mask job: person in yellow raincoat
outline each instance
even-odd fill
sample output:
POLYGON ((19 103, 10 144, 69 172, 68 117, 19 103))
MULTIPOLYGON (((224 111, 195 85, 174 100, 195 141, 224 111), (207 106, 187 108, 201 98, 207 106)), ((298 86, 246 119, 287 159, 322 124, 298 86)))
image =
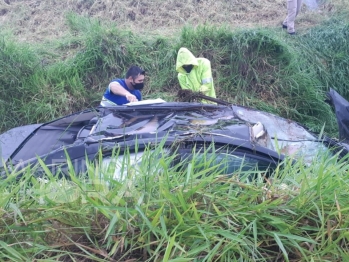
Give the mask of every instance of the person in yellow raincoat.
MULTIPOLYGON (((178 77, 179 83, 182 89, 189 89, 196 92, 202 92, 204 95, 216 98, 211 69, 211 64, 209 60, 205 58, 197 58, 186 48, 183 47, 179 49, 176 62, 176 70, 178 73, 178 77)), ((202 103, 209 103, 209 101, 203 100, 202 103)))

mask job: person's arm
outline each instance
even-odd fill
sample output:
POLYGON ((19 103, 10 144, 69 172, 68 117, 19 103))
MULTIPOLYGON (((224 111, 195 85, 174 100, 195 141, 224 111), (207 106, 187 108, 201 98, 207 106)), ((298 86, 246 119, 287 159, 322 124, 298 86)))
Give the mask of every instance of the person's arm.
POLYGON ((130 102, 134 102, 138 101, 138 100, 135 95, 132 94, 123 87, 117 82, 111 82, 109 85, 110 90, 113 94, 123 96, 125 96, 128 101, 130 102))
POLYGON ((203 93, 208 96, 216 98, 213 81, 211 68, 211 64, 209 60, 205 60, 205 62, 202 66, 201 79, 201 85, 199 91, 203 93))

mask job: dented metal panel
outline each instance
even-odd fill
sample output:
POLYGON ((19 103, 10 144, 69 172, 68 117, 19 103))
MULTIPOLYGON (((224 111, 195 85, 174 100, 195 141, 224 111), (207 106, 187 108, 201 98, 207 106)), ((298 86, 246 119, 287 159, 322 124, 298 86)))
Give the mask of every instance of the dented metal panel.
POLYGON ((291 156, 297 159, 304 158, 306 162, 310 163, 313 159, 315 157, 320 153, 328 151, 328 149, 318 137, 308 131, 302 126, 295 122, 269 113, 256 110, 249 108, 238 106, 233 106, 234 112, 238 118, 244 121, 252 123, 261 122, 266 130, 271 142, 271 143, 268 147, 271 149, 286 155, 291 156))

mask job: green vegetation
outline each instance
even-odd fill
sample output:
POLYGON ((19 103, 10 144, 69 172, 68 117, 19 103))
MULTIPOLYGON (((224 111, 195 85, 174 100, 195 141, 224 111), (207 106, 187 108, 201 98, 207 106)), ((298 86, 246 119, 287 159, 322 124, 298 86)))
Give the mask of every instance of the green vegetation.
POLYGON ((273 177, 265 181, 262 172, 254 181, 248 180, 249 174, 237 171, 230 176, 221 173, 219 166, 212 165, 209 156, 205 162, 193 160, 185 169, 170 164, 174 157, 165 154, 160 146, 152 150, 147 150, 138 165, 131 164, 132 158, 128 154, 116 163, 117 154, 111 159, 114 164, 109 166, 89 163, 87 174, 75 174, 72 165, 69 179, 53 177, 49 170, 42 164, 41 169, 46 173, 39 178, 32 176, 35 170, 27 170, 18 181, 16 172, 9 173, 0 186, 1 203, 0 261, 277 261, 341 261, 349 258, 347 233, 349 210, 347 158, 337 162, 337 156, 320 158, 317 165, 306 167, 301 161, 293 166, 287 161, 278 169, 273 177))
POLYGON ((0 56, 0 92, 2 93, 0 111, 4 119, 0 127, 2 131, 23 124, 43 122, 88 107, 97 106, 110 79, 118 76, 123 77, 130 64, 141 64, 147 71, 147 84, 144 94, 145 98, 161 97, 169 101, 177 100, 176 93, 179 89, 174 68, 177 50, 182 46, 186 46, 197 55, 206 57, 211 60, 218 97, 231 102, 265 110, 302 123, 315 131, 319 131, 324 124, 327 133, 336 134, 336 124, 332 109, 324 102, 326 91, 331 87, 341 91, 345 97, 349 97, 347 89, 348 59, 347 31, 348 25, 343 19, 338 18, 327 21, 323 26, 316 27, 303 35, 290 38, 278 30, 270 29, 261 29, 231 30, 225 26, 219 27, 204 25, 196 27, 186 26, 176 35, 169 37, 137 35, 129 31, 120 30, 113 25, 104 24, 97 20, 87 18, 71 13, 66 18, 73 35, 57 41, 49 50, 46 45, 30 46, 17 42, 7 36, 2 36, 0 56))
MULTIPOLYGON (((232 103, 255 107, 300 122, 314 131, 323 130, 331 136, 337 136, 337 126, 333 111, 324 101, 330 86, 349 100, 348 0, 320 0, 321 12, 301 15, 298 20, 303 26, 296 36, 290 37, 281 29, 280 22, 284 13, 284 0, 256 1, 193 1, 191 5, 175 0, 125 1, 34 1, 19 8, 23 0, 5 1, 0 10, 0 133, 17 126, 49 121, 57 117, 98 105, 107 84, 113 77, 123 77, 130 64, 139 64, 147 70, 144 98, 162 98, 168 101, 176 101, 179 88, 175 70, 176 53, 181 46, 188 47, 194 54, 211 60, 217 97, 232 103), (64 27, 55 20, 56 15, 48 11, 61 11, 63 5, 74 11, 66 15, 64 27), (54 31, 46 23, 58 26, 54 31), (41 10, 50 14, 42 16, 41 10), (42 33, 50 37, 42 39, 42 33)), ((44 165, 40 167, 45 173, 40 177, 33 176, 34 170, 28 169, 19 180, 16 171, 8 172, 0 184, 0 261, 345 261, 349 259, 348 210, 348 159, 324 156, 313 165, 307 166, 300 162, 291 166, 287 160, 268 181, 261 174, 253 181, 248 180, 249 174, 237 173, 228 178, 216 168, 194 163, 186 169, 179 170, 171 165, 171 156, 161 156, 161 147, 146 153, 139 167, 126 165, 130 160, 127 154, 119 170, 125 176, 121 182, 113 178, 116 170, 103 168, 102 161, 90 164, 86 174, 76 174, 71 170, 69 179, 54 177, 44 165)))
POLYGON ((337 17, 311 29, 308 34, 304 36, 304 41, 302 41, 302 45, 303 53, 310 58, 308 58, 311 64, 313 63, 317 73, 317 77, 320 80, 324 87, 333 87, 342 95, 347 98, 349 97, 349 83, 348 79, 349 69, 349 57, 348 34, 349 26, 348 21, 344 20, 340 17, 337 17))

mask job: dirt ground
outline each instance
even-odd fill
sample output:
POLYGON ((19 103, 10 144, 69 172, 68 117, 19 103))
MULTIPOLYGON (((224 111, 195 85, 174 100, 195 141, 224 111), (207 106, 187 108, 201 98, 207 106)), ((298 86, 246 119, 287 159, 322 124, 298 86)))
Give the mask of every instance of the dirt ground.
MULTIPOLYGON (((49 41, 60 38, 69 33, 65 18, 66 14, 72 11, 78 14, 100 19, 101 21, 112 22, 121 28, 125 28, 141 34, 143 33, 150 34, 171 35, 186 24, 196 25, 207 23, 218 25, 227 25, 232 28, 269 27, 279 27, 286 14, 286 0, 209 0, 120 0, 116 1, 108 0, 31 0, 0 0, 0 27, 2 31, 14 36, 16 40, 27 42, 38 42, 49 41)), ((332 3, 343 0, 327 1, 323 4, 318 4, 318 8, 314 10, 308 2, 317 0, 304 0, 302 11, 297 20, 299 29, 303 30, 313 25, 332 14, 336 6, 332 3)))

